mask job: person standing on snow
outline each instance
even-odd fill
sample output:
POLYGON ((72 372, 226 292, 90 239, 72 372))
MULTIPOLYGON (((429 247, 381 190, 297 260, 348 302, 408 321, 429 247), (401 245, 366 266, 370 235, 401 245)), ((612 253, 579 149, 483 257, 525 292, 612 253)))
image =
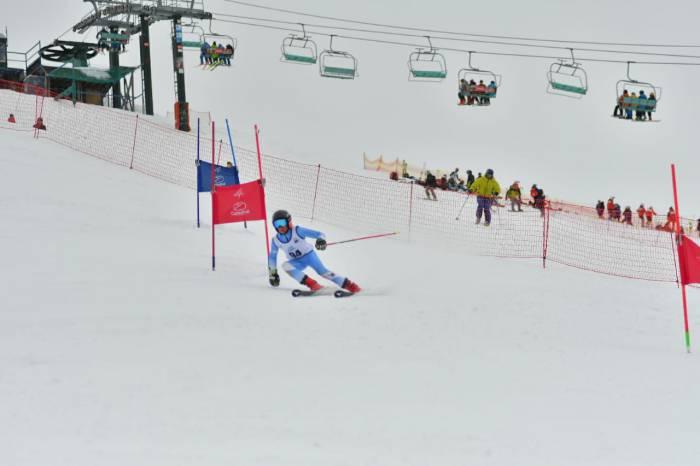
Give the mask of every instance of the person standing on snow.
POLYGON ((506 198, 510 200, 511 206, 511 211, 515 212, 517 206, 517 211, 522 212, 521 206, 522 204, 521 190, 518 181, 515 181, 506 192, 506 198))
POLYGON ((653 206, 650 206, 645 212, 646 222, 648 227, 653 227, 653 217, 658 214, 654 211, 653 206))
POLYGON ((430 201, 432 194, 432 200, 438 201, 435 193, 435 189, 437 186, 437 181, 435 176, 429 171, 427 171, 425 183, 425 192, 427 197, 430 201))
POLYGON ((467 170, 466 172, 467 174, 467 176, 466 187, 468 191, 475 180, 475 178, 471 170, 467 170))
POLYGON ((277 269, 277 254, 280 249, 285 252, 289 260, 282 265, 283 270, 299 283, 306 286, 312 291, 319 291, 323 287, 304 273, 305 268, 310 267, 323 277, 342 288, 354 294, 362 290, 358 285, 345 277, 337 275, 326 268, 314 250, 312 245, 304 240, 308 238, 316 239, 315 246, 317 250, 325 250, 327 244, 324 233, 302 227, 292 225, 290 214, 284 210, 278 210, 273 215, 273 225, 277 233, 271 241, 271 247, 268 259, 269 277, 270 286, 279 287, 280 279, 277 269))
POLYGON ((598 215, 599 218, 604 218, 605 209, 605 205, 603 201, 601 200, 599 200, 596 205, 596 211, 598 215))
POLYGON ((639 208, 637 209, 637 213, 640 220, 641 226, 644 227, 645 225, 645 220, 646 210, 644 204, 640 204, 639 208))
POLYGON ((477 178, 470 188, 471 193, 476 194, 477 198, 476 224, 480 224, 482 213, 484 214, 485 220, 484 226, 489 226, 491 219, 491 206, 494 200, 500 193, 501 189, 499 184, 494 178, 494 172, 492 169, 488 169, 483 177, 477 178))

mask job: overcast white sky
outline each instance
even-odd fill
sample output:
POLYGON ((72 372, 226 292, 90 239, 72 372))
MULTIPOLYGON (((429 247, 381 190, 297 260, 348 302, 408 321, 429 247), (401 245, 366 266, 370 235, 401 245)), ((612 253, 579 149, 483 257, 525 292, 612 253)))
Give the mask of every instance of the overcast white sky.
MULTIPOLYGON (((617 80, 625 77, 625 65, 587 64, 591 92, 581 101, 548 95, 544 76, 551 61, 477 55, 474 63, 503 75, 502 87, 490 108, 457 108, 456 73, 466 62, 466 55, 446 53, 450 76, 440 84, 407 82, 406 60, 411 48, 337 40, 336 48, 349 50, 358 57, 360 78, 352 82, 320 78, 316 68, 279 63, 280 43, 285 33, 214 22, 214 29, 237 37, 239 48, 234 67, 212 72, 197 70, 198 54, 188 53, 187 88, 191 108, 211 111, 218 120, 227 115, 236 129, 237 143, 253 147, 251 125, 261 124, 266 151, 296 159, 323 163, 333 167, 358 169, 362 153, 405 158, 413 163, 437 167, 483 170, 491 166, 503 185, 517 179, 527 184, 538 182, 550 196, 588 204, 615 194, 623 205, 653 204, 659 212, 672 203, 669 163, 676 161, 680 173, 682 214, 700 214, 700 186, 693 182, 698 165, 695 111, 700 103, 695 86, 700 76, 700 67, 633 66, 632 76, 664 87, 656 116, 662 123, 638 124, 611 119, 617 80)), ((565 2, 558 0, 463 2, 436 0, 429 2, 397 0, 375 1, 265 0, 265 5, 369 21, 479 33, 618 42, 700 43, 696 33, 700 5, 693 1, 613 1, 565 2)), ((7 23, 11 50, 24 50, 37 40, 49 43, 92 8, 81 0, 26 0, 4 5, 0 25, 7 23)), ((152 29, 156 112, 164 114, 174 102, 169 24, 160 24, 152 29)), ((247 8, 217 0, 204 2, 209 11, 289 19, 289 16, 247 8)), ((138 43, 135 38, 121 63, 138 65, 138 43)), ((442 43, 460 48, 502 50, 492 46, 442 43)), ((700 48, 675 52, 700 55, 700 48)), ((319 47, 325 47, 327 39, 319 36, 319 47)))

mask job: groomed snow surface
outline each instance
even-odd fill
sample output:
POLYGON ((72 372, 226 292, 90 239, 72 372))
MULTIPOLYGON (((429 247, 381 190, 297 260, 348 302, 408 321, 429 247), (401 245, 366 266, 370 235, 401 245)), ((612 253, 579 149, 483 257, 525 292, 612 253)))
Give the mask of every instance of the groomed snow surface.
MULTIPOLYGON (((688 466, 700 463, 700 367, 698 356, 684 354, 679 290, 675 286, 616 279, 553 265, 544 270, 539 262, 472 257, 401 238, 366 241, 331 247, 321 256, 330 268, 359 282, 367 291, 346 300, 325 296, 294 300, 289 293, 294 284, 284 275, 280 290, 267 286, 263 225, 229 225, 218 229, 217 272, 211 272, 208 196, 202 195, 203 228, 195 228, 195 193, 25 135, 0 131, 2 302, 0 317, 0 466, 166 466, 297 465, 301 466, 486 465, 688 466)), ((327 232, 331 241, 366 233, 299 221, 327 232)), ((691 330, 698 327, 698 291, 690 290, 691 330)))

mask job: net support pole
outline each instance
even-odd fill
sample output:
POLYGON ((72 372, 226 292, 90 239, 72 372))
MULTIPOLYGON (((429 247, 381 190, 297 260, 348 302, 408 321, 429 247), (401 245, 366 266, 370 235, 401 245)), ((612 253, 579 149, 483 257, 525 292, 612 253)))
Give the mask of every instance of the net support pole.
POLYGON ((312 207, 311 218, 312 222, 314 219, 316 205, 317 197, 319 182, 321 165, 319 164, 318 163, 317 168, 315 187, 312 207))
POLYGON ((136 114, 135 125, 133 142, 132 147, 132 151, 130 165, 129 169, 133 169, 133 165, 135 153, 135 149, 137 137, 138 130, 139 116, 140 115, 136 114))
POLYGON ((409 199, 408 226, 408 230, 410 236, 411 231, 412 219, 413 201, 414 185, 414 181, 412 180, 410 184, 409 199))
POLYGON ((197 122, 197 149, 196 153, 197 167, 197 178, 196 201, 197 224, 197 228, 200 228, 200 198, 199 194, 201 189, 199 172, 200 150, 200 120, 198 117, 197 122))
POLYGON ((546 268, 546 262, 548 245, 549 227, 549 210, 546 205, 542 207, 543 229, 543 248, 542 255, 543 263, 543 268, 546 268))
MULTIPOLYGON (((263 194, 265 190, 265 184, 263 181, 263 177, 261 157, 261 152, 259 136, 259 129, 256 123, 254 127, 256 142, 257 155, 259 172, 259 177, 262 184, 263 194)), ((265 228, 265 232, 267 257, 269 256, 270 250, 269 232, 268 225, 266 207, 266 202, 265 205, 264 213, 265 217, 264 222, 265 228)))
MULTIPOLYGON (((681 218, 679 209, 677 189, 676 173, 675 164, 671 164, 671 170, 673 186, 674 201, 676 220, 675 225, 677 242, 680 247, 684 239, 681 231, 680 224, 681 218)), ((691 352, 688 313, 687 305, 686 286, 683 280, 683 273, 681 273, 681 287, 684 322, 684 333, 686 350, 689 354, 691 352)), ((679 264, 682 272, 683 271, 685 259, 683 255, 679 254, 679 264)))
POLYGON ((215 155, 216 151, 215 148, 216 144, 215 137, 215 123, 216 122, 212 121, 212 153, 211 176, 211 196, 212 234, 211 238, 212 248, 212 271, 215 271, 215 224, 214 220, 215 198, 215 192, 216 188, 215 183, 215 155))

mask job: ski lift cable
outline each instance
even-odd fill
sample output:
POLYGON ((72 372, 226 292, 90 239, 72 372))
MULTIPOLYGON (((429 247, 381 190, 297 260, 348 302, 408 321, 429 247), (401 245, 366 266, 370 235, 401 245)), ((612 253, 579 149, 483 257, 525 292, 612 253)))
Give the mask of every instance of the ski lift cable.
MULTIPOLYGON (((564 46, 529 44, 513 42, 458 38, 432 35, 430 36, 408 33, 403 33, 387 31, 328 25, 307 23, 307 26, 325 29, 341 30, 354 32, 367 33, 391 36, 421 38, 430 37, 437 40, 498 45, 532 48, 538 48, 560 50, 572 50, 572 47, 564 46)), ((601 49, 595 48, 575 48, 579 51, 602 53, 668 57, 679 58, 700 59, 700 55, 690 55, 640 51, 618 50, 601 49)), ((213 14, 222 17, 290 25, 299 23, 297 22, 264 18, 227 14, 228 13, 215 13, 213 14)))
POLYGON ((414 27, 371 22, 309 13, 287 9, 266 6, 238 0, 224 0, 225 2, 254 8, 308 17, 362 25, 422 32, 423 33, 441 33, 445 34, 498 39, 528 41, 557 43, 599 45, 633 47, 678 48, 700 48, 700 44, 661 44, 631 43, 592 41, 569 40, 559 39, 495 35, 460 32, 445 30, 420 28, 414 27))
MULTIPOLYGON (((441 47, 440 50, 450 52, 467 53, 470 51, 484 55, 516 57, 526 58, 556 60, 570 60, 570 57, 505 52, 497 52, 477 50, 471 49, 471 50, 447 47, 441 47)), ((307 33, 322 36, 329 37, 332 35, 337 38, 388 45, 418 48, 424 48, 425 44, 402 42, 371 38, 358 36, 331 34, 318 31, 307 31, 307 33)), ((289 33, 298 32, 298 30, 276 26, 241 21, 213 18, 214 21, 253 27, 257 28, 281 31, 289 33)), ((673 62, 651 61, 634 61, 635 64, 666 66, 700 66, 700 62, 673 62)), ((580 62, 589 62, 625 64, 631 60, 624 60, 608 59, 589 57, 577 57, 576 60, 580 62)))

